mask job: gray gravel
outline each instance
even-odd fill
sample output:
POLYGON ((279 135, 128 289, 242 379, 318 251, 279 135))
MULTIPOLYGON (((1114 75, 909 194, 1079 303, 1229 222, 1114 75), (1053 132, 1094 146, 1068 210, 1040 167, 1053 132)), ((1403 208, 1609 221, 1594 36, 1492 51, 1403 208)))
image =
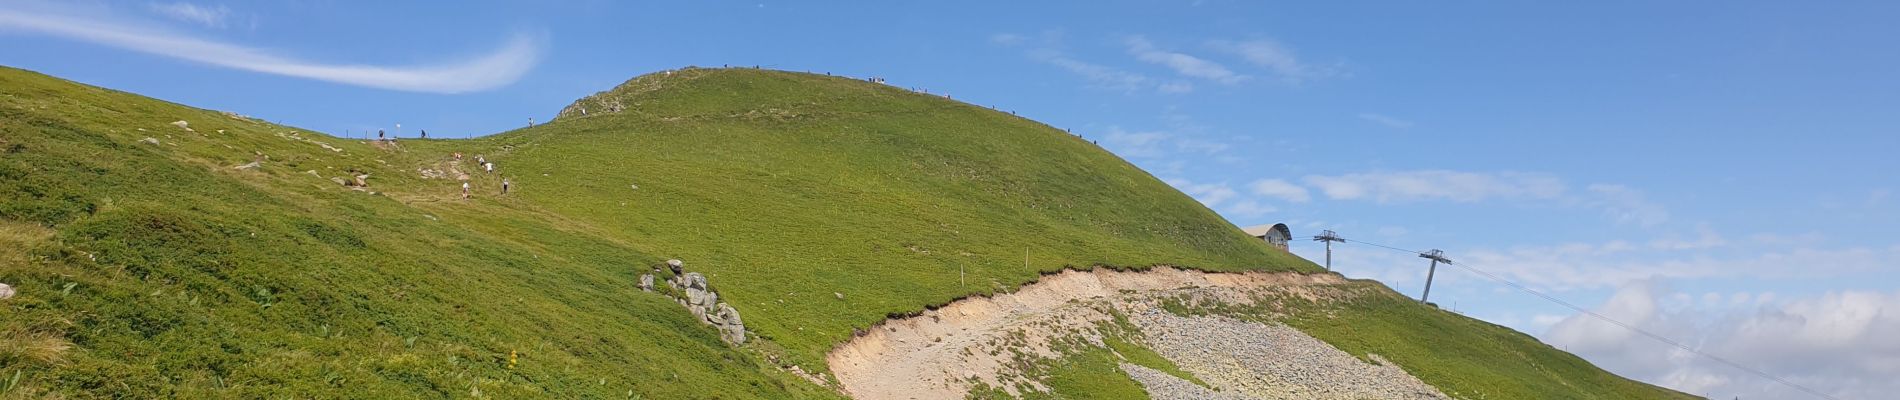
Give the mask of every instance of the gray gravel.
POLYGON ((1129 363, 1121 363, 1120 367, 1129 376, 1142 385, 1152 399, 1159 400, 1252 400, 1256 398, 1238 394, 1217 392, 1188 381, 1163 372, 1129 363))
POLYGON ((1182 317, 1151 307, 1136 306, 1129 317, 1145 334, 1150 347, 1198 378, 1226 392, 1238 392, 1264 399, 1449 399, 1441 393, 1394 366, 1368 363, 1288 326, 1244 321, 1225 317, 1182 317))

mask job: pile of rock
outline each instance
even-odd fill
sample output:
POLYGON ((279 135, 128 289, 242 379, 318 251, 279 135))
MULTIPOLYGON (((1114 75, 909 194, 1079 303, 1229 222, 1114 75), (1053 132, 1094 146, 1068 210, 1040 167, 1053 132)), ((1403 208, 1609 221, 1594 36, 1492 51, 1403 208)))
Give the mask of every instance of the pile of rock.
MULTIPOLYGON (((702 322, 712 325, 720 332, 722 339, 735 344, 742 344, 746 341, 745 328, 738 311, 726 303, 719 301, 718 294, 710 289, 707 279, 700 272, 683 272, 683 263, 679 260, 668 260, 667 265, 673 273, 673 277, 667 280, 668 285, 682 293, 676 300, 702 322)), ((639 285, 643 291, 652 291, 654 282, 654 275, 650 273, 641 275, 639 285)))
POLYGON ((1130 377, 1142 385, 1151 398, 1157 400, 1250 400, 1255 398, 1236 393, 1225 393, 1199 386, 1192 382, 1163 372, 1129 363, 1120 363, 1120 368, 1130 377))
POLYGON ((1149 347, 1211 385, 1262 398, 1337 399, 1449 399, 1444 395, 1391 363, 1368 363, 1298 330, 1281 324, 1246 321, 1220 316, 1182 317, 1144 304, 1133 306, 1128 318, 1145 333, 1149 347))

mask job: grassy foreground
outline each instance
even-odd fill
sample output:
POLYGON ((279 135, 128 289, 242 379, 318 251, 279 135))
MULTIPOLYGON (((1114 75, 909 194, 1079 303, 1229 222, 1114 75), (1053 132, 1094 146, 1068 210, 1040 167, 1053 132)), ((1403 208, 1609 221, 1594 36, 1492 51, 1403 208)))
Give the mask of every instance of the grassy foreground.
MULTIPOLYGON (((834 398, 839 394, 785 372, 791 366, 823 373, 825 351, 879 320, 967 296, 1003 291, 1065 267, 1143 268, 1170 264, 1212 271, 1317 271, 1316 266, 1251 239, 1185 195, 1088 142, 1036 122, 955 101, 856 80, 778 71, 693 69, 643 76, 574 104, 554 123, 468 140, 358 141, 70 82, 27 71, 0 67, 0 279, 20 292, 0 305, 0 397, 143 398, 834 398), (683 259, 742 313, 754 340, 730 346, 665 296, 636 289, 637 275, 670 258, 683 259), (458 173, 466 173, 476 196, 462 200, 458 173), (475 155, 497 162, 497 173, 481 172, 475 155), (514 185, 510 195, 497 193, 504 177, 514 185), (363 175, 368 187, 345 186, 363 175)), ((1316 317, 1298 326, 1349 351, 1380 353, 1408 367, 1436 350, 1394 351, 1390 332, 1449 329, 1491 334, 1464 318, 1419 320, 1403 308, 1340 308, 1337 323, 1386 327, 1352 347, 1357 334, 1316 317)), ((1520 375, 1470 365, 1510 354, 1476 350, 1466 363, 1423 368, 1421 378, 1462 394, 1466 379, 1485 389, 1520 375)), ((1102 352, 1085 355, 1056 371, 1071 392, 1131 393, 1127 378, 1088 379, 1111 364, 1102 352)), ((1592 367, 1554 370, 1576 384, 1629 383, 1592 367)), ((1547 393, 1567 388, 1533 380, 1534 392, 1547 393)), ((1517 351, 1534 343, 1503 340, 1498 349, 1517 351)))
POLYGON ((1065 266, 1181 264, 1223 270, 1311 268, 1309 263, 1265 250, 1185 196, 1087 143, 1036 123, 954 102, 850 80, 765 71, 692 71, 674 76, 679 87, 634 100, 641 111, 578 118, 475 140, 367 143, 73 83, 22 70, 0 68, 0 279, 21 292, 0 305, 0 379, 8 396, 131 397, 374 397, 747 398, 834 397, 835 393, 785 373, 773 362, 821 371, 824 350, 889 314, 912 312, 962 296, 1008 288, 1065 266), (684 259, 739 309, 760 340, 734 349, 664 296, 635 289, 636 275, 668 258, 684 259), (493 176, 449 155, 457 151, 498 162, 493 176), (462 201, 455 171, 471 173, 476 198, 462 201), (504 176, 517 187, 508 197, 496 194, 504 176), (344 186, 364 174, 368 188, 344 186))

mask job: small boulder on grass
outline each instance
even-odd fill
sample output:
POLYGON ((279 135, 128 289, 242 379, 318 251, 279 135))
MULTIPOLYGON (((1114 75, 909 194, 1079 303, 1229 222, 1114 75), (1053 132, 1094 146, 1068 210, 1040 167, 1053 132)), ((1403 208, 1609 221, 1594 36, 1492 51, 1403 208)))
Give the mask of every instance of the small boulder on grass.
POLYGON ((0 282, 0 300, 9 299, 15 295, 15 289, 9 285, 0 282))

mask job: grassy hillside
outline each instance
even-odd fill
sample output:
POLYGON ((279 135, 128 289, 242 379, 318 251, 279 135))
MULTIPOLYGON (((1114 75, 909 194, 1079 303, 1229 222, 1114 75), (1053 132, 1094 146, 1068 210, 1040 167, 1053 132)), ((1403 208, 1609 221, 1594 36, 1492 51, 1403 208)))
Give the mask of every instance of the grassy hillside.
MULTIPOLYGON (((26 71, 0 68, 0 279, 21 293, 0 303, 0 397, 272 397, 831 398, 838 394, 782 371, 783 366, 822 372, 824 352, 875 321, 970 295, 1000 291, 1065 267, 1141 268, 1162 263, 1206 270, 1317 270, 1316 266, 1251 239, 1190 198, 1086 141, 1035 122, 947 99, 850 79, 776 71, 691 69, 644 76, 573 104, 554 123, 468 140, 357 141, 70 82, 26 71), (670 258, 682 259, 741 313, 756 341, 730 346, 664 295, 637 290, 637 275, 670 258), (457 173, 468 173, 475 197, 462 200, 457 173), (483 173, 471 160, 478 154, 498 163, 496 173, 483 173), (497 193, 504 177, 514 185, 511 194, 497 193), (345 186, 363 174, 368 187, 345 186)), ((1421 321, 1383 307, 1338 310, 1403 333, 1405 329, 1473 329, 1467 319, 1421 321)), ((1352 348, 1350 329, 1314 334, 1354 352, 1401 353, 1375 346, 1352 348)), ((1558 371, 1590 377, 1567 382, 1623 382, 1592 367, 1558 371)), ((1073 387, 1094 387, 1080 367, 1068 376, 1073 387)), ((1455 386, 1465 363, 1438 370, 1455 386)), ((1482 379, 1518 379, 1499 371, 1472 369, 1482 379)), ((1302 327, 1329 329, 1321 317, 1302 327)), ((1547 380, 1526 384, 1556 391, 1547 380)))
POLYGON ((0 302, 0 383, 9 397, 33 397, 50 392, 78 398, 351 397, 391 398, 534 397, 567 398, 750 398, 835 397, 831 391, 806 383, 729 346, 667 298, 634 289, 631 274, 661 260, 533 209, 487 200, 463 202, 417 195, 423 185, 405 154, 290 128, 81 85, 6 68, 0 76, 0 281, 16 286, 19 296, 0 302), (351 170, 367 172, 375 194, 348 189, 329 180, 351 170), (259 169, 233 168, 260 159, 259 169), (191 131, 168 124, 185 119, 191 131))
POLYGON ((552 124, 498 135, 476 143, 431 143, 428 150, 487 153, 519 187, 513 200, 590 225, 645 252, 684 259, 690 268, 710 272, 712 284, 731 297, 753 330, 790 350, 794 358, 811 361, 853 332, 893 314, 1014 286, 1068 266, 1143 267, 1166 263, 1210 270, 1315 269, 1311 263, 1271 249, 1245 235, 1195 201, 1091 143, 1033 121, 958 102, 858 80, 788 72, 741 69, 690 69, 644 76, 580 102, 552 124), (593 112, 583 117, 574 110, 591 106, 593 112), (617 103, 621 113, 599 112, 617 103))
POLYGON ((818 370, 828 346, 888 315, 1015 285, 1062 266, 1185 264, 1211 269, 1310 268, 1309 263, 1265 250, 1186 197, 1087 143, 1022 119, 869 83, 775 72, 735 71, 682 81, 662 108, 581 118, 472 141, 405 141, 392 145, 354 141, 7 69, 0 74, 0 239, 0 279, 22 291, 0 307, 0 374, 23 377, 8 393, 58 392, 103 397, 334 395, 440 396, 541 394, 562 397, 821 397, 833 395, 768 365, 767 358, 818 370), (705 271, 764 341, 736 351, 664 297, 635 289, 636 275, 667 258, 688 259, 688 270, 705 271), (449 157, 455 150, 497 161, 502 173, 490 176, 449 157), (472 171, 477 198, 460 198, 453 170, 472 171), (369 187, 357 191, 335 182, 366 174, 369 187), (509 197, 495 194, 504 175, 518 187, 509 197))

